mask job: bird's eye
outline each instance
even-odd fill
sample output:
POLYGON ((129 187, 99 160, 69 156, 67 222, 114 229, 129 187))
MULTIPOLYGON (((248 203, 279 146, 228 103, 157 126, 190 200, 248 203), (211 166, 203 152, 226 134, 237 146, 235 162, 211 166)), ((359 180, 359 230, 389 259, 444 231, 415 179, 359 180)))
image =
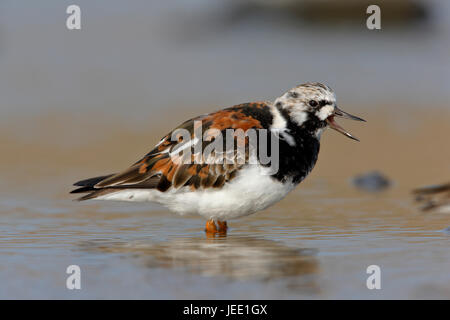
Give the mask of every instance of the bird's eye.
POLYGON ((310 100, 309 103, 310 106, 314 107, 318 105, 318 102, 314 100, 310 100))
POLYGON ((298 93, 294 92, 291 92, 290 95, 292 98, 298 98, 298 93))

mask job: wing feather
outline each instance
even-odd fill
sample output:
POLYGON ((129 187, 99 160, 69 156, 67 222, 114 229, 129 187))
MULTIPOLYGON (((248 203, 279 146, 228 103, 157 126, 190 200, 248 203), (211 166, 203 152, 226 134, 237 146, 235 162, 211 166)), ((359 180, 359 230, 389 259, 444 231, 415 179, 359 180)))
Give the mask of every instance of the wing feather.
MULTIPOLYGON (((112 192, 118 189, 128 189, 132 188, 157 189, 162 192, 172 189, 179 189, 183 187, 189 187, 193 190, 197 189, 220 188, 227 182, 234 179, 244 164, 238 162, 237 144, 242 143, 248 143, 248 139, 234 144, 234 149, 223 152, 213 152, 204 159, 203 154, 200 158, 203 162, 195 162, 194 153, 196 141, 194 126, 200 121, 203 134, 209 129, 214 129, 223 134, 226 129, 241 129, 245 131, 251 128, 262 128, 264 124, 254 116, 258 111, 267 113, 269 106, 265 103, 250 103, 236 106, 188 120, 160 140, 153 150, 129 168, 117 174, 83 180, 75 185, 86 187, 82 182, 89 181, 89 188, 73 190, 77 192, 92 192, 81 200, 95 198, 97 194, 104 194, 106 189, 112 192), (181 128, 190 132, 191 144, 187 145, 180 139, 171 140, 172 132, 181 128), (181 162, 180 152, 190 148, 192 152, 190 163, 181 162)), ((215 136, 207 136, 207 141, 200 139, 202 144, 202 150, 215 141, 215 136)), ((226 145, 226 135, 222 134, 223 144, 226 145)), ((248 159, 248 148, 246 148, 245 158, 248 159)))

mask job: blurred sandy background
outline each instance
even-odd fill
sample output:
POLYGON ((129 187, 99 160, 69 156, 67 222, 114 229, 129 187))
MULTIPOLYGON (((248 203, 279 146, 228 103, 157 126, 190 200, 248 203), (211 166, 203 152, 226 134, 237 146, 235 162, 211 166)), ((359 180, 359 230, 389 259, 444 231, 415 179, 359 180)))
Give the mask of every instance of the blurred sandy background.
MULTIPOLYGON (((5 281, 16 297, 34 297, 35 290, 26 294, 17 287, 15 280, 33 276, 16 267, 33 258, 14 261, 10 256, 29 246, 48 256, 67 231, 73 237, 69 249, 88 233, 83 228, 85 219, 91 222, 109 218, 105 211, 118 210, 139 235, 144 224, 156 224, 141 212, 154 209, 156 217, 167 215, 165 211, 156 206, 139 207, 137 218, 128 217, 129 207, 97 204, 80 205, 72 203, 68 191, 75 180, 122 170, 146 153, 164 134, 187 118, 242 102, 275 98, 287 89, 306 81, 323 81, 335 90, 341 109, 369 120, 363 124, 342 120, 341 124, 362 141, 357 144, 331 130, 324 135, 318 164, 308 179, 288 199, 242 225, 242 230, 251 234, 254 224, 308 229, 335 228, 327 234, 347 234, 373 232, 367 239, 384 239, 383 226, 391 226, 404 236, 413 229, 423 232, 411 241, 424 244, 423 252, 434 252, 435 244, 427 242, 431 233, 448 226, 448 216, 424 217, 417 212, 409 191, 417 186, 448 181, 450 176, 450 89, 450 3, 446 1, 416 1, 421 15, 405 14, 382 23, 382 31, 369 31, 365 26, 366 14, 341 18, 330 13, 305 15, 304 1, 293 1, 293 7, 268 6, 264 1, 230 1, 76 1, 82 12, 82 30, 70 31, 65 28, 66 10, 71 1, 46 1, 32 2, 4 0, 0 4, 0 206, 2 211, 4 251, 0 254, 5 281), (371 196, 358 191, 349 183, 352 176, 375 169, 385 174, 394 183, 387 193, 371 196), (350 210, 334 212, 337 203, 350 210), (297 209, 309 212, 302 216, 293 214, 297 209), (326 208, 316 217, 318 205, 326 208), (73 223, 79 227, 76 232, 69 228, 73 223), (273 211, 280 215, 270 221, 273 211), (46 223, 55 227, 43 230, 46 223), (77 222, 63 220, 69 216, 77 222)), ((450 295, 448 286, 438 287, 449 278, 443 272, 439 281, 421 283, 438 297, 450 295)), ((159 227, 168 232, 197 232, 202 226, 200 219, 187 222, 189 230, 172 228, 175 218, 159 227)), ((332 290, 325 290, 322 297, 358 297, 359 291, 340 292, 338 280, 332 290)), ((450 257, 439 255, 435 263, 419 265, 430 270, 439 270, 449 265, 450 257)), ((307 237, 300 240, 322 252, 334 252, 333 248, 307 237)), ((387 293, 387 297, 418 297, 414 291, 387 293)), ((96 226, 88 232, 93 239, 99 236, 105 225, 96 226)), ((281 289, 265 297, 292 297, 281 289)), ((393 243, 386 240, 379 250, 388 252, 393 243)), ((33 270, 40 278, 48 263, 33 270)), ((437 238, 444 253, 448 238, 437 238)), ((223 291, 231 295, 241 289, 233 287, 223 291)), ((409 244, 401 249, 411 253, 408 238, 399 238, 409 244)), ((46 296, 59 295, 58 290, 48 289, 46 296)), ((46 290, 48 283, 37 283, 35 288, 46 290)), ((116 230, 115 236, 127 238, 129 234, 116 230)), ((180 297, 174 290, 164 297, 180 297)), ((113 216, 106 228, 115 228, 113 216)), ((416 288, 413 279, 404 286, 416 288)), ((102 297, 101 290, 88 297, 102 297)), ((364 241, 354 251, 366 248, 364 241)), ((3 297, 10 297, 6 291, 0 292, 3 297)), ((410 256, 398 254, 400 260, 410 256)), ((247 292, 259 291, 251 286, 247 292)))
POLYGON ((438 165, 449 157, 446 145, 432 149, 430 143, 439 146, 449 129, 447 125, 450 75, 448 56, 450 45, 449 4, 445 1, 417 2, 426 8, 426 18, 413 18, 399 25, 383 22, 382 31, 370 31, 365 28, 365 13, 358 18, 330 23, 306 23, 304 17, 263 5, 265 1, 217 1, 196 0, 187 1, 110 1, 106 2, 78 1, 82 11, 82 31, 70 31, 65 28, 66 8, 71 1, 41 1, 37 3, 26 3, 22 1, 2 1, 0 32, 0 92, 1 100, 0 117, 3 154, 0 160, 9 170, 2 170, 2 175, 26 168, 33 175, 46 175, 64 168, 107 171, 122 169, 148 150, 160 137, 187 117, 246 101, 273 99, 292 86, 307 81, 322 81, 336 90, 339 104, 343 109, 368 118, 367 126, 347 124, 364 143, 353 145, 332 133, 325 136, 321 167, 328 167, 324 162, 348 153, 331 149, 350 148, 356 157, 346 158, 356 172, 371 167, 385 167, 401 161, 403 170, 409 166, 408 161, 398 159, 410 149, 407 159, 421 157, 422 168, 410 167, 417 178, 410 182, 426 183, 440 177, 436 171, 446 168, 438 165), (406 138, 402 146, 385 132, 389 128, 406 138), (366 155, 367 159, 361 159, 356 152, 366 155))

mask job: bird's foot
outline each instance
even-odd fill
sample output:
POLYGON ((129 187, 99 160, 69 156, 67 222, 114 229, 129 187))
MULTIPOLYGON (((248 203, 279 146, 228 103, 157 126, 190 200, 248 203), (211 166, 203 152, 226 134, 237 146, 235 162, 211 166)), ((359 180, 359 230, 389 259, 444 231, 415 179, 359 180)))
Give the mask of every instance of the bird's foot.
POLYGON ((227 222, 225 221, 217 221, 217 226, 215 221, 211 219, 206 222, 205 231, 208 237, 209 236, 215 236, 217 235, 222 236, 226 235, 228 227, 227 226, 227 222))
POLYGON ((219 232, 226 233, 228 228, 227 223, 226 221, 217 221, 217 225, 218 225, 219 232))

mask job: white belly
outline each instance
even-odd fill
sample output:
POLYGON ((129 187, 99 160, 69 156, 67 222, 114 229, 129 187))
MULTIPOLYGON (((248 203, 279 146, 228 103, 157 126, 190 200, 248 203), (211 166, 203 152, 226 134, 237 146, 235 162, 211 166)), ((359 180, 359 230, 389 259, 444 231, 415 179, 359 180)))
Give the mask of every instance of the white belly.
POLYGON ((262 210, 279 201, 295 188, 295 184, 289 183, 283 184, 267 175, 268 169, 258 165, 253 165, 242 169, 236 177, 229 183, 220 189, 212 189, 200 190, 193 192, 187 187, 177 190, 169 190, 165 192, 161 192, 153 189, 149 190, 130 189, 116 192, 99 197, 98 199, 105 200, 146 201, 156 202, 165 206, 171 210, 179 214, 198 214, 208 219, 223 220, 236 218, 251 214, 257 211, 262 210))

